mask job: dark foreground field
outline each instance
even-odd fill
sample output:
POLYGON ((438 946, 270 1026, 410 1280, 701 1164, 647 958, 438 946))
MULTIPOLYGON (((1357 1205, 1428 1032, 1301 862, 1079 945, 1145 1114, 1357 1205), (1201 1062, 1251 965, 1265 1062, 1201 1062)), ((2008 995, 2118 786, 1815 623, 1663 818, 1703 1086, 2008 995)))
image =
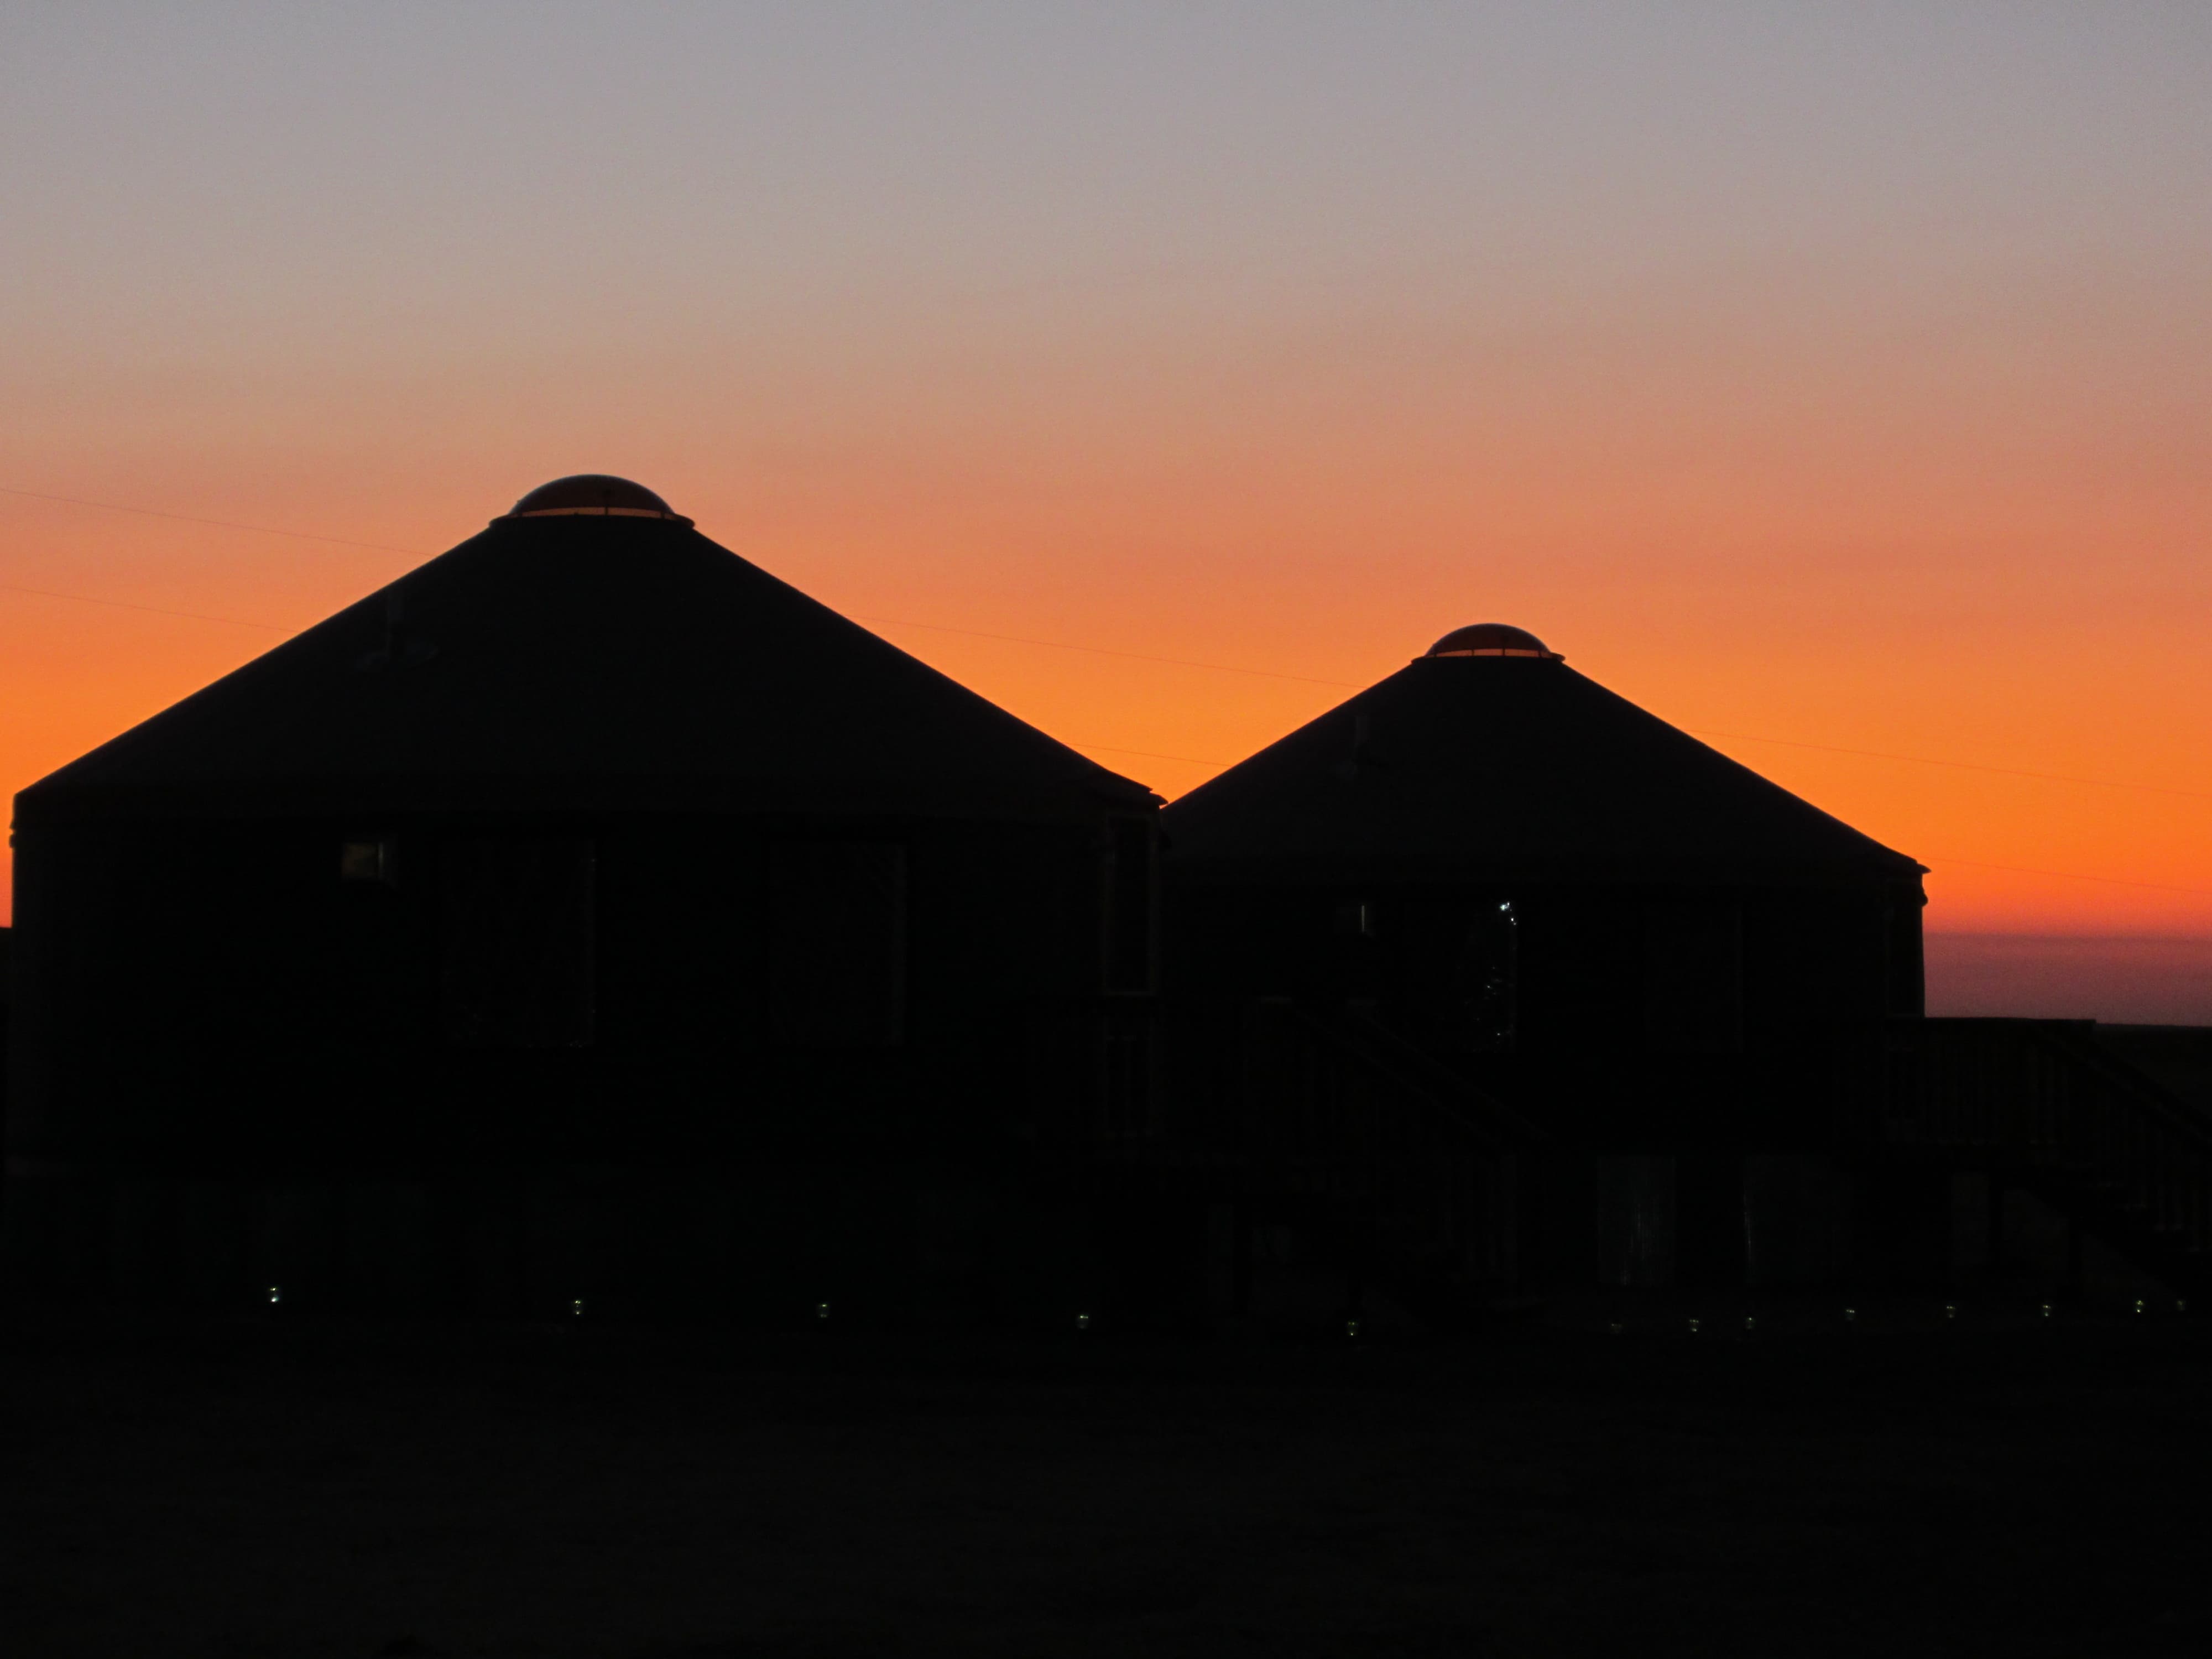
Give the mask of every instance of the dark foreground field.
POLYGON ((2 1362, 0 1650, 11 1656, 1202 1654, 2107 1654, 2212 1652, 2212 1342, 2197 1319, 2021 1323, 2011 1328, 1628 1334, 1521 1330, 1459 1346, 1320 1348, 901 1342, 818 1335, 740 1342, 586 1329, 452 1334, 311 1328, 15 1335, 2 1362))

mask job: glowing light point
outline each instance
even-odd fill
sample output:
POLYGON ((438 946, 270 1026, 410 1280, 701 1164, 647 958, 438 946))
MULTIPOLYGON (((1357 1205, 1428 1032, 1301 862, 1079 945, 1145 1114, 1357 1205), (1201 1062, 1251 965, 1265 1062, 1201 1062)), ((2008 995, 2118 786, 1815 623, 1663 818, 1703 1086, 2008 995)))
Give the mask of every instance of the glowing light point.
POLYGON ((1687 1320, 1688 1333, 1693 1335, 1698 1334, 1701 1329, 1701 1320, 1693 1317, 1687 1320))
POLYGON ((273 1305, 281 1302, 282 1293, 280 1286, 273 1285, 267 1287, 267 1301, 273 1305))
POLYGON ((1844 1309, 1844 1317, 1846 1322, 1855 1322, 1857 1316, 1857 1310, 1855 1307, 1848 1306, 1844 1309))
POLYGON ((570 1306, 572 1316, 580 1317, 584 1310, 584 1301, 580 1298, 572 1299, 570 1306))
POLYGON ((1356 1319, 1346 1320, 1346 1335, 1350 1338, 1356 1338, 1359 1332, 1359 1322, 1356 1319))
POLYGON ((1086 1330, 1090 1328, 1091 1320, 1090 1316, 1086 1313, 1079 1313, 1076 1318, 1076 1326, 1079 1330, 1086 1330))
POLYGON ((825 1321, 829 1319, 830 1312, 830 1304, 826 1301, 817 1303, 815 1312, 818 1321, 825 1321))

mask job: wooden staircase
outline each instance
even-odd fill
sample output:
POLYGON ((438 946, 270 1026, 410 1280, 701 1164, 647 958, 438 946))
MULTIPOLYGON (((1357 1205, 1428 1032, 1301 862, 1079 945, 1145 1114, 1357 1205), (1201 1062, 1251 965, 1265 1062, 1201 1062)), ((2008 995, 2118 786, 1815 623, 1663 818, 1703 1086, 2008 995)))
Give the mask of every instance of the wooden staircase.
MULTIPOLYGON (((1127 1071, 1155 1079, 1139 1109, 1109 1089, 1087 1140, 1095 1165, 1235 1211, 1249 1249, 1250 1228, 1290 1216, 1324 1234, 1354 1288, 1370 1285, 1431 1322, 1458 1324, 1511 1298, 1530 1268, 1520 1249, 1547 1206, 1588 1200, 1547 1192, 1546 1178, 1589 1158, 1356 1004, 1257 1000, 1152 1003, 1121 1011, 1125 1042, 1150 1058, 1127 1071)), ((1984 1173, 1998 1186, 2025 1189, 2180 1296, 2212 1296, 2212 1118, 2099 1043, 2092 1023, 2022 1019, 1901 1019, 1850 1035, 1838 1057, 1838 1117, 1821 1145, 1830 1157, 1905 1176, 1915 1193, 1948 1173, 1984 1173)), ((1940 1276, 1943 1233, 1917 1243, 1940 1276)))
POLYGON ((1514 1280, 1516 1158, 1546 1144, 1540 1132, 1438 1057, 1404 1039, 1357 1007, 1259 1000, 1167 1010, 1164 1038, 1180 1051, 1173 1073, 1185 1082, 1170 1105, 1164 1139, 1235 1173, 1244 1209, 1254 1214, 1295 1209, 1327 1213, 1345 1255, 1355 1309, 1366 1285, 1382 1291, 1430 1322, 1461 1323, 1500 1297, 1514 1280))
POLYGON ((1932 1018, 1895 1023, 1887 1035, 1888 1084, 1876 1138, 1882 1152, 1895 1157, 1933 1156, 2034 1192, 2086 1233, 2114 1249, 2146 1273, 2185 1294, 2212 1294, 2212 1120, 2098 1043, 2092 1022, 1993 1018, 1932 1018))

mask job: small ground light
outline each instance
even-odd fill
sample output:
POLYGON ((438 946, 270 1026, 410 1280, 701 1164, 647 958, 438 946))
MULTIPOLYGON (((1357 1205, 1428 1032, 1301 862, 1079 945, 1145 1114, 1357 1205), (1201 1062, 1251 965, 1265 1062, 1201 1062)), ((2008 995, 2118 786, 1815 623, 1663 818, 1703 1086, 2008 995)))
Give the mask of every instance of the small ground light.
POLYGON ((817 1304, 815 1311, 817 1321, 825 1321, 830 1317, 830 1305, 828 1302, 824 1301, 817 1304))
POLYGON ((2053 1305, 2046 1303, 2041 1305, 2041 1316, 2046 1319, 2053 1317, 2053 1305))
POLYGON ((1743 1328, 1747 1332, 1755 1330, 1757 1327, 1757 1321, 1755 1316, 1746 1315, 1743 1321, 1743 1328))
POLYGON ((1091 1322, 1091 1316, 1086 1313, 1079 1313, 1076 1317, 1076 1326, 1079 1330, 1088 1330, 1091 1322))
POLYGON ((570 1306, 572 1316, 580 1316, 584 1310, 584 1301, 580 1298, 572 1299, 570 1306))
POLYGON ((1701 1320, 1693 1317, 1687 1320, 1687 1328, 1690 1334, 1694 1335, 1701 1330, 1701 1320))
POLYGON ((1958 1310, 1955 1304, 1946 1304, 1944 1307, 1944 1316, 1947 1321, 1955 1320, 1958 1310))
POLYGON ((1846 1306, 1843 1310, 1843 1315, 1846 1322, 1855 1322, 1858 1310, 1854 1307, 1846 1306))
POLYGON ((2136 1298, 2134 1303, 2134 1311, 2138 1315, 2143 1314, 2146 1310, 2146 1301, 2142 1298, 2136 1298))
POLYGON ((1346 1337, 1356 1338, 1359 1334, 1359 1321, 1356 1319, 1348 1319, 1346 1325, 1346 1337))
POLYGON ((280 1286, 273 1285, 267 1287, 267 1301, 273 1305, 281 1303, 282 1294, 280 1286))
POLYGON ((1622 1334, 1624 1331, 1624 1326, 1621 1322, 1617 1321, 1610 1322, 1608 1329, 1611 1334, 1618 1336, 1622 1334))

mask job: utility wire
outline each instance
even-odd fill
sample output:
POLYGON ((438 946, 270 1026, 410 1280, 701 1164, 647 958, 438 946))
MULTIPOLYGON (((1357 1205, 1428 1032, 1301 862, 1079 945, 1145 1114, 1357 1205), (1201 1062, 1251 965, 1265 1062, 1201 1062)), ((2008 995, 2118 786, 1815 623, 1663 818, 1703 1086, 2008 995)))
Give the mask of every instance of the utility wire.
MULTIPOLYGON (((851 613, 853 620, 1041 647, 1357 690, 1355 683, 1057 641, 851 613)), ((262 534, 426 557, 423 550, 263 526, 198 517, 137 507, 0 486, 0 494, 262 534)), ((152 608, 46 590, 16 588, 58 598, 137 609, 152 608)), ((234 619, 204 617, 207 620, 227 621, 234 619)), ((182 617, 196 613, 173 612, 182 617)))
POLYGON ((1945 865, 1950 865, 2137 888, 2212 896, 2212 890, 2160 883, 2153 883, 2072 872, 2051 871, 1930 854, 1931 866, 1937 869, 1945 865))
POLYGON ((1703 738, 1774 744, 1840 754, 2099 787, 2158 793, 2195 799, 2212 799, 2212 792, 2133 782, 2097 779, 1890 752, 1875 751, 1776 738, 1682 728, 1703 738))
POLYGON ((11 583, 0 583, 0 590, 31 594, 113 608, 125 609, 153 614, 210 622, 264 631, 283 631, 275 625, 223 617, 65 592, 11 583))
MULTIPOLYGON (((2153 793, 2191 799, 2212 799, 2212 792, 2130 781, 2099 779, 1748 734, 1685 728, 1695 736, 1735 742, 1749 742, 2087 787, 2153 793)), ((1357 683, 955 627, 853 614, 854 621, 1149 662, 1346 689, 1358 689, 1357 683)), ((424 557, 429 556, 418 550, 264 526, 204 518, 0 485, 0 494, 280 537, 424 557)), ((1 589, 82 603, 282 632, 274 625, 0 582, 1 589)), ((1090 746, 1147 757, 1223 766, 1233 763, 1096 744, 1090 746)))
POLYGON ((210 519, 137 507, 0 486, 0 494, 222 528, 424 557, 428 556, 421 550, 304 532, 210 519))
POLYGON ((1097 750, 1109 753, 1139 756, 1149 758, 1213 767, 1226 767, 1235 763, 1142 750, 1070 738, 1065 740, 1070 746, 1084 750, 1097 750))
POLYGON ((884 626, 903 627, 1040 647, 1285 680, 1346 689, 1360 689, 1355 683, 1226 665, 1019 636, 1012 636, 951 626, 921 623, 850 613, 854 620, 884 626))
MULTIPOLYGON (((2106 788, 2143 790, 2193 799, 2212 799, 2212 793, 2159 786, 2041 773, 2021 769, 1771 738, 1682 728, 1692 735, 1724 740, 1772 744, 1821 751, 2106 788)), ((1231 761, 1163 754, 1106 744, 1085 743, 1078 746, 1194 763, 1225 767, 1238 763, 1231 761)))

